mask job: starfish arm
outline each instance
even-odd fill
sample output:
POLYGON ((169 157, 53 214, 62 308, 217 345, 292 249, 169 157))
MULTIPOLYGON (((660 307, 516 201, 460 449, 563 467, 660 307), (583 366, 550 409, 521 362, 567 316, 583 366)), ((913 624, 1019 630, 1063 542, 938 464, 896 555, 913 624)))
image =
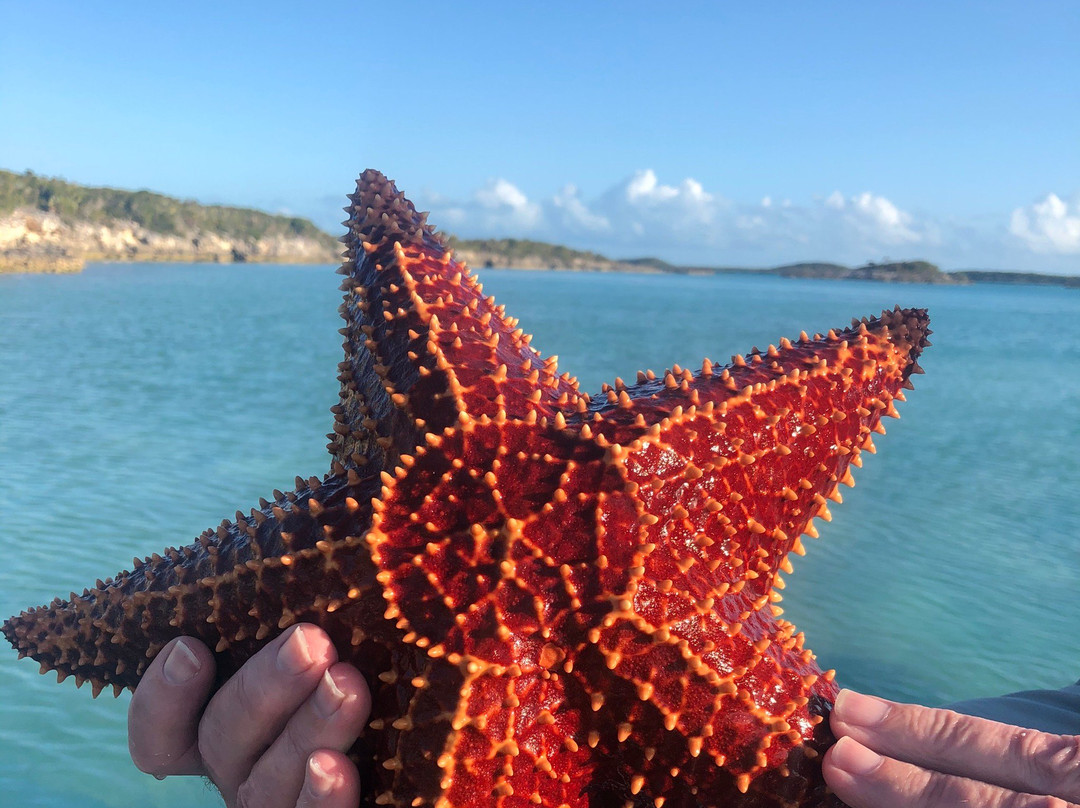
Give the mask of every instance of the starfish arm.
POLYGON ((558 374, 555 357, 545 359, 529 345, 530 340, 482 288, 463 263, 459 262, 407 199, 381 174, 369 170, 362 175, 349 212, 346 258, 343 267, 345 359, 340 368, 342 386, 330 448, 338 462, 353 463, 374 459, 385 469, 397 454, 412 451, 425 431, 440 431, 462 417, 494 416, 502 409, 512 417, 525 417, 531 410, 542 416, 553 416, 559 408, 575 408, 580 398, 575 379, 558 374))
POLYGON ((897 415, 893 401, 901 398, 928 334, 926 312, 897 310, 841 331, 772 348, 718 371, 707 366, 698 376, 685 371, 645 382, 616 394, 614 403, 601 404, 587 423, 592 431, 611 443, 651 522, 645 540, 656 548, 647 565, 650 580, 684 580, 695 598, 717 597, 716 588, 745 585, 754 600, 769 594, 791 551, 802 553, 800 534, 817 535, 810 521, 815 517, 831 519, 826 500, 840 501, 839 483, 854 485, 849 465, 861 465, 860 452, 873 447, 871 433, 882 432, 882 415, 897 415))
MULTIPOLYGON (((629 796, 643 803, 654 801, 668 807, 697 808, 707 794, 707 804, 773 808, 834 805, 826 797, 820 774, 820 756, 832 740, 822 719, 828 700, 813 692, 801 698, 796 694, 806 691, 801 681, 791 687, 792 671, 779 667, 792 661, 749 660, 755 672, 748 677, 735 663, 748 661, 719 642, 709 653, 698 653, 685 641, 661 637, 638 618, 615 617, 577 654, 574 675, 590 695, 596 730, 588 741, 603 753, 600 758, 618 762, 629 796), (770 694, 771 703, 760 704, 759 694, 770 694), (745 680, 737 686, 733 681, 741 674, 745 680)), ((706 616, 697 614, 697 620, 705 630, 703 641, 710 646, 706 616)), ((803 660, 802 668, 816 670, 816 666, 803 660)))
MULTIPOLYGON (((525 662, 506 667, 474 664, 460 689, 461 696, 450 718, 451 732, 445 736, 441 752, 433 758, 438 770, 441 792, 433 801, 435 808, 559 808, 585 808, 590 804, 583 784, 591 781, 597 766, 584 740, 579 744, 575 740, 581 720, 580 709, 572 703, 560 672, 525 662)), ((422 765, 431 766, 430 754, 422 765)), ((415 792, 394 790, 404 796, 415 792)))
POLYGON ((684 788, 680 772, 692 773, 688 780, 714 796, 728 794, 732 800, 758 777, 814 753, 819 747, 814 744, 822 708, 834 699, 837 691, 830 674, 823 674, 790 625, 774 619, 770 612, 748 610, 741 623, 729 623, 722 613, 733 606, 725 602, 713 613, 682 594, 671 590, 659 604, 639 595, 632 610, 614 613, 591 632, 589 646, 579 651, 575 668, 589 692, 604 694, 598 707, 607 720, 600 723, 619 729, 602 735, 601 743, 611 747, 611 754, 623 762, 628 773, 640 775, 649 795, 674 797, 684 788))
POLYGON ((196 636, 216 651, 219 678, 223 680, 266 643, 290 625, 305 619, 320 622, 347 648, 368 638, 367 629, 381 626, 382 599, 374 587, 374 569, 361 538, 370 518, 370 500, 380 480, 343 473, 323 480, 298 481, 295 493, 279 494, 246 517, 238 512, 235 520, 203 533, 195 543, 135 562, 133 569, 66 600, 23 612, 4 623, 3 632, 22 655, 40 661, 43 670, 56 669, 59 680, 73 675, 79 685, 89 680, 95 695, 108 684, 116 691, 134 687, 157 652, 175 636, 196 636), (340 608, 345 621, 333 615, 340 608))
MULTIPOLYGON (((783 345, 718 373, 667 375, 612 394, 580 428, 604 443, 642 510, 642 559, 616 609, 588 638, 602 652, 608 669, 631 685, 658 710, 666 729, 682 736, 682 746, 656 755, 658 777, 704 753, 743 791, 761 773, 775 769, 813 737, 815 719, 806 708, 812 697, 830 701, 836 691, 829 674, 822 673, 790 623, 777 619, 781 569, 788 569, 787 554, 801 549, 800 533, 814 533, 810 519, 828 515, 826 497, 838 499, 837 484, 850 481, 849 467, 899 395, 926 337, 926 320, 922 312, 892 312, 845 332, 783 345)), ((643 717, 630 743, 641 745, 656 731, 643 717)), ((667 793, 674 784, 652 783, 653 793, 667 793)))

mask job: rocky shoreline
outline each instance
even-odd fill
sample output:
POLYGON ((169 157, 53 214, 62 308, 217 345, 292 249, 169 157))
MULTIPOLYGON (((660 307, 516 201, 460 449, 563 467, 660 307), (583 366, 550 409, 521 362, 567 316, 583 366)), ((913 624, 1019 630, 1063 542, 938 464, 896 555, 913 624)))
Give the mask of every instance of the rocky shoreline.
POLYGON ((131 221, 114 221, 107 224, 66 220, 55 213, 23 208, 0 217, 0 272, 79 272, 87 261, 258 263, 337 263, 341 257, 332 237, 317 238, 276 234, 259 237, 232 237, 199 229, 173 234, 156 232, 131 221))

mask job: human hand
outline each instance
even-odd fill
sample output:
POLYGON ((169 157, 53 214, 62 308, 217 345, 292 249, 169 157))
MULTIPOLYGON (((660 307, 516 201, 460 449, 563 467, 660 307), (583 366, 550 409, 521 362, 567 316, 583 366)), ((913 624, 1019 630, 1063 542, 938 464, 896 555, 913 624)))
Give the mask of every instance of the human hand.
POLYGON ((1074 808, 1080 801, 1080 736, 1053 735, 1003 724, 950 711, 896 703, 844 690, 838 695, 829 724, 838 741, 824 756, 823 771, 828 786, 851 808, 939 808, 965 806, 991 808, 1074 808))
POLYGON ((355 808, 359 800, 359 777, 355 767, 343 753, 354 743, 368 718, 372 699, 362 675, 351 665, 337 662, 337 652, 326 634, 317 626, 301 624, 290 628, 255 655, 207 701, 214 679, 215 667, 212 652, 202 643, 190 637, 179 638, 166 645, 147 669, 131 701, 128 720, 130 753, 138 769, 161 778, 170 775, 206 775, 217 785, 228 807, 253 806, 272 808, 355 808))

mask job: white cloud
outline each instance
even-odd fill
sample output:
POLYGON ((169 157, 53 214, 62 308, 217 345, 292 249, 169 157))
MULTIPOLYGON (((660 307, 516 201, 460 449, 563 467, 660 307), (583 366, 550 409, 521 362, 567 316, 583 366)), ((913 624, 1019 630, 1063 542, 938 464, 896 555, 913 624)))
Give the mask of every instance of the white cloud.
POLYGON ((852 198, 848 211, 853 215, 856 226, 864 229, 870 236, 889 244, 917 243, 923 240, 921 235, 912 229, 912 216, 901 210, 893 203, 884 197, 875 195, 868 192, 864 192, 852 198))
POLYGON ((637 172, 621 186, 617 186, 605 195, 609 203, 620 196, 625 205, 638 211, 688 211, 703 215, 710 211, 717 200, 715 196, 705 191, 701 183, 691 178, 684 179, 677 187, 660 183, 653 170, 648 169, 637 172))
POLYGON ((716 243, 719 233, 723 228, 722 213, 730 203, 717 195, 706 191, 701 183, 689 176, 676 185, 662 184, 653 170, 645 169, 636 172, 624 182, 609 189, 593 202, 592 207, 612 224, 612 233, 626 233, 632 243, 645 243, 650 246, 643 248, 655 252, 665 241, 704 244, 716 243))
POLYGON ((679 196, 693 204, 702 205, 713 202, 714 198, 711 194, 705 192, 702 185, 695 180, 688 178, 680 185, 679 196))
POLYGON ((626 184, 624 191, 627 201, 634 205, 663 203, 677 197, 679 192, 675 187, 660 184, 653 170, 648 169, 643 171, 638 171, 626 184))
POLYGON ((846 205, 845 197, 838 190, 832 192, 824 201, 825 206, 835 210, 843 210, 846 205))
POLYGON ((1073 254, 1080 253, 1080 201, 1070 205, 1053 193, 1049 193, 1045 199, 1025 208, 1018 208, 1013 211, 1010 222, 1010 233, 1021 240, 1032 250, 1039 253, 1073 254))
POLYGON ((528 199, 519 189, 509 182, 503 179, 496 179, 490 181, 482 188, 477 191, 475 195, 477 201, 483 206, 490 209, 497 209, 503 207, 515 209, 522 209, 528 207, 528 199))
POLYGON ((737 215, 734 220, 734 227, 738 230, 744 233, 763 233, 767 230, 769 225, 768 221, 764 215, 748 213, 737 215))
POLYGON ((924 240, 924 235, 915 229, 913 217, 886 198, 869 192, 863 192, 848 198, 839 191, 834 191, 820 203, 838 223, 851 232, 860 234, 865 241, 886 245, 914 244, 924 240))
POLYGON ((595 232, 604 232, 609 231, 611 226, 606 216, 592 212, 580 197, 576 186, 568 184, 559 192, 554 195, 551 201, 552 214, 556 221, 560 221, 571 233, 580 230, 595 232))
POLYGON ((515 226, 528 229, 534 227, 540 222, 542 214, 541 206, 530 202, 524 193, 507 180, 500 178, 491 181, 475 192, 474 199, 477 206, 486 213, 485 219, 490 226, 498 227, 515 226))
POLYGON ((834 192, 801 202, 777 195, 758 197, 756 201, 736 202, 691 177, 667 182, 650 169, 640 170, 594 196, 569 183, 548 196, 531 197, 507 178, 493 179, 463 198, 452 199, 429 193, 417 201, 431 208, 430 222, 462 237, 508 237, 531 238, 597 251, 616 258, 654 255, 680 264, 766 266, 802 260, 832 260, 850 264, 886 258, 924 258, 952 268, 1012 268, 1075 272, 1075 255, 1080 252, 1080 204, 1070 205, 1053 195, 1040 202, 1012 213, 1011 228, 1007 217, 963 221, 911 212, 885 196, 870 191, 834 192))
POLYGON ((441 230, 468 237, 506 237, 526 235, 543 228, 545 219, 543 206, 530 200, 524 192, 506 179, 496 178, 490 180, 466 198, 453 198, 431 190, 423 190, 414 199, 417 205, 430 211, 429 221, 441 230))

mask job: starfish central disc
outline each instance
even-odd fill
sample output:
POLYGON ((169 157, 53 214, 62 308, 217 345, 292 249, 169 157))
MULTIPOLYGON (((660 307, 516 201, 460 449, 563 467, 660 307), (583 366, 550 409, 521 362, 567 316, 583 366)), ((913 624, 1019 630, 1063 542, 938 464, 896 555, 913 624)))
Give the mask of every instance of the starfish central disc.
POLYGON ((820 776, 820 755, 831 740, 822 719, 837 689, 776 605, 789 559, 846 483, 909 382, 929 333, 925 311, 896 309, 840 329, 736 357, 730 366, 640 374, 636 385, 617 382, 592 398, 541 354, 385 176, 368 170, 350 200, 343 288, 344 346, 328 476, 313 478, 204 534, 194 544, 135 562, 134 570, 8 620, 2 630, 20 653, 95 689, 135 687, 153 656, 176 635, 195 635, 216 650, 219 674, 227 677, 282 630, 301 620, 321 625, 373 686, 375 718, 352 752, 361 769, 365 804, 444 808, 545 808, 634 805, 775 807, 835 805, 820 776))

